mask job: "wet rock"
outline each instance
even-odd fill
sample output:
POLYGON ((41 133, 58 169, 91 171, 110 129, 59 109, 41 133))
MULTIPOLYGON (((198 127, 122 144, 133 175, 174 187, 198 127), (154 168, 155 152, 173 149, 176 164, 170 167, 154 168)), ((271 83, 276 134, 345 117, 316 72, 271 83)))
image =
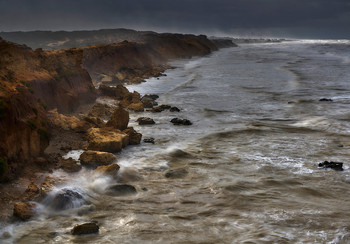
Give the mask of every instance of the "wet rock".
POLYGON ((171 107, 169 111, 172 112, 180 112, 180 109, 176 107, 171 107))
POLYGON ((133 93, 130 93, 121 100, 119 104, 120 106, 126 108, 131 104, 141 103, 141 101, 140 94, 138 92, 134 91, 133 93))
POLYGON ((118 185, 113 185, 109 187, 108 188, 106 194, 110 195, 111 196, 124 196, 136 194, 137 192, 136 188, 134 186, 127 184, 116 184, 118 185))
POLYGON ((78 235, 89 234, 98 233, 99 231, 99 227, 96 223, 92 222, 86 222, 88 223, 77 224, 72 228, 71 233, 73 235, 78 235))
POLYGON ((116 177, 120 168, 121 167, 117 164, 112 164, 110 165, 100 166, 96 168, 95 172, 102 174, 108 175, 114 177, 116 177))
POLYGON ((169 105, 162 105, 155 107, 151 110, 149 111, 156 113, 162 112, 162 111, 170 109, 172 107, 169 105))
POLYGON ((123 147, 127 146, 129 143, 129 136, 126 134, 121 132, 121 131, 108 127, 103 127, 105 128, 92 128, 88 130, 87 134, 87 138, 89 143, 88 148, 88 150, 102 151, 107 152, 112 152, 112 153, 121 151, 123 147))
POLYGON ((90 110, 88 114, 88 117, 92 117, 104 119, 109 119, 113 113, 115 108, 106 104, 96 103, 90 110))
POLYGON ((154 101, 158 99, 160 97, 158 95, 154 94, 147 94, 143 96, 142 99, 150 99, 154 101))
POLYGON ((144 104, 141 102, 137 103, 133 103, 128 106, 127 109, 137 112, 143 112, 144 110, 144 104))
POLYGON ((122 108, 123 107, 120 107, 116 108, 106 125, 108 127, 112 127, 119 130, 123 130, 127 128, 129 121, 129 112, 122 108))
POLYGON ((177 169, 173 169, 169 170, 165 173, 165 177, 168 178, 175 179, 179 178, 183 178, 187 176, 188 172, 185 168, 179 168, 177 169))
POLYGON ((339 171, 343 171, 343 163, 341 162, 325 161, 323 162, 318 164, 318 167, 326 169, 327 168, 333 169, 339 171))
POLYGON ((133 127, 130 127, 125 130, 123 130, 123 133, 127 134, 128 136, 129 134, 129 144, 131 145, 135 145, 140 144, 141 138, 142 138, 142 134, 137 132, 138 131, 135 131, 133 127))
POLYGON ((148 143, 156 144, 155 143, 155 139, 153 138, 145 138, 143 141, 143 142, 148 143))
POLYGON ((71 158, 67 158, 69 159, 64 159, 60 160, 59 165, 59 167, 63 169, 65 171, 71 173, 80 171, 82 167, 82 166, 78 164, 77 165, 78 161, 71 158))
POLYGON ((34 201, 39 199, 41 194, 41 190, 34 182, 30 183, 25 191, 23 197, 21 198, 25 201, 34 201))
POLYGON ((175 118, 170 121, 170 122, 174 124, 175 125, 192 125, 192 122, 190 120, 186 119, 183 119, 175 118))
POLYGON ((35 203, 25 202, 19 202, 21 203, 16 203, 14 206, 14 215, 22 220, 27 220, 31 218, 35 215, 35 209, 37 205, 35 203))
POLYGON ((111 163, 117 159, 115 155, 111 153, 107 152, 103 152, 97 151, 87 150, 89 151, 86 151, 81 154, 79 159, 82 165, 85 166, 93 168, 97 168, 98 166, 107 165, 111 164, 111 163))
POLYGON ((155 124, 155 121, 153 119, 146 117, 141 117, 137 119, 136 122, 138 122, 139 125, 146 125, 155 124))
POLYGON ((77 208, 87 203, 81 194, 73 190, 67 189, 61 189, 60 191, 56 192, 54 196, 50 197, 44 201, 50 208, 56 211, 60 211, 70 209, 77 208))
POLYGON ((322 98, 320 99, 319 100, 319 101, 324 102, 331 102, 334 100, 327 98, 322 98))

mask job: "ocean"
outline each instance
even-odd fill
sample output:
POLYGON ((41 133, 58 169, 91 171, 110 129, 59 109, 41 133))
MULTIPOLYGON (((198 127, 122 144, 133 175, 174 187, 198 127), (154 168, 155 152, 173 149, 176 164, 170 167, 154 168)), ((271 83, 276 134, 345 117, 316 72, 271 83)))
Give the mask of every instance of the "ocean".
MULTIPOLYGON (((15 223, 2 228, 0 234, 0 243, 350 243, 350 71, 350 40, 295 40, 275 43, 242 44, 238 47, 222 49, 204 57, 170 62, 174 69, 166 70, 166 76, 148 79, 146 83, 127 86, 130 91, 136 90, 142 94, 157 94, 161 97, 156 102, 180 108, 181 112, 143 113, 131 113, 130 125, 143 134, 143 138, 155 138, 155 144, 144 143, 128 147, 118 154, 118 163, 121 167, 120 180, 135 186, 138 191, 136 195, 117 197, 106 195, 104 189, 115 183, 112 179, 96 175, 86 169, 72 176, 58 170, 54 174, 68 181, 57 188, 72 188, 88 199, 91 205, 61 212, 49 211, 43 203, 38 217, 24 224, 15 223), (100 227, 99 234, 75 237, 69 233, 74 224, 85 221, 97 221, 100 227), (321 168, 317 165, 325 160, 345 163, 342 171, 321 168), (154 118, 156 125, 139 126, 135 120, 142 116, 154 118), (169 121, 176 117, 189 120, 194 124, 190 126, 175 126, 169 121), (177 177, 164 177, 170 169, 184 173, 177 177)), ((70 153, 76 157, 80 151, 70 153)))

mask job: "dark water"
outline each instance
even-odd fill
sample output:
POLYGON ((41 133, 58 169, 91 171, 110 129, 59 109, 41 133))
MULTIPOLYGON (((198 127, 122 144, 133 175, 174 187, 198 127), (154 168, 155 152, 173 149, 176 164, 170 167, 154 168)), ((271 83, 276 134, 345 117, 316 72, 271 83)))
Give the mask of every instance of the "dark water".
POLYGON ((190 61, 173 62, 179 68, 167 71, 167 75, 159 80, 151 79, 146 83, 128 88, 144 93, 160 93, 159 103, 170 104, 183 110, 179 113, 163 112, 159 114, 131 114, 131 124, 146 137, 155 137, 156 144, 144 144, 127 148, 117 157, 122 168, 120 176, 139 190, 137 195, 121 197, 108 196, 104 190, 116 181, 85 170, 73 176, 59 171, 55 175, 67 179, 66 183, 58 188, 68 187, 77 190, 90 201, 90 205, 62 212, 55 212, 42 205, 40 216, 26 224, 11 224, 2 229, 8 237, 0 240, 5 243, 330 243, 349 243, 350 195, 350 71, 350 41, 294 41, 282 43, 242 45, 238 48, 224 49, 206 57, 190 61), (78 237, 69 235, 70 228, 77 223, 91 220, 99 222, 100 234, 78 237), (326 160, 344 162, 344 171, 324 170, 317 167, 318 163, 326 160), (166 169, 186 169, 188 174, 179 179, 165 178, 166 169), (133 121, 140 116, 153 117, 157 125, 140 127, 133 121), (186 118, 193 122, 192 126, 173 126, 169 121, 175 117, 186 118), (320 102, 321 98, 332 98, 333 102, 320 102))

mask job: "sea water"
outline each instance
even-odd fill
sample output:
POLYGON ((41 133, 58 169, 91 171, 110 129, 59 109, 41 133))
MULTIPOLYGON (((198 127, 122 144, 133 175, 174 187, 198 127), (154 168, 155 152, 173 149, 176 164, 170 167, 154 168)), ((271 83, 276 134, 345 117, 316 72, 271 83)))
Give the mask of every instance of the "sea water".
POLYGON ((296 40, 277 43, 242 44, 238 47, 223 49, 204 57, 172 62, 173 69, 167 71, 166 76, 150 79, 145 83, 127 87, 143 94, 159 94, 158 104, 170 104, 181 109, 178 113, 167 111, 160 113, 131 113, 130 125, 143 134, 143 138, 154 137, 155 143, 130 146, 117 155, 121 175, 139 191, 136 195, 120 197, 107 196, 104 191, 109 185, 117 183, 113 179, 99 175, 87 170, 72 175, 59 171, 55 172, 56 176, 68 179, 62 187, 75 189, 89 200, 90 206, 56 213, 48 211, 44 204, 39 215, 28 223, 7 225, 0 232, 7 234, 0 241, 6 243, 335 243, 350 243, 350 169, 350 40, 296 40), (99 234, 83 236, 71 236, 70 230, 74 224, 85 221, 97 221, 100 227, 99 234), (344 171, 319 169, 317 164, 326 160, 344 162, 344 171), (166 178, 165 174, 169 169, 184 169, 189 173, 179 178, 166 178), (192 120, 193 126, 174 126, 169 122, 174 117, 192 120), (140 126, 135 122, 140 115, 155 119, 156 125, 140 126), (332 101, 320 101, 323 97, 332 101))

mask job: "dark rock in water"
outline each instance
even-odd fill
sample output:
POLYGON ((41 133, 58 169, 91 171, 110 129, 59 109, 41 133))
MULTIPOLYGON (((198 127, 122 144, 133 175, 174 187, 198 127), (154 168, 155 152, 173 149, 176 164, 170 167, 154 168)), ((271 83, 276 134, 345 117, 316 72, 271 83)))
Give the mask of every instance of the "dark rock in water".
POLYGON ((176 107, 171 107, 169 111, 172 112, 180 112, 180 109, 176 107))
POLYGON ((135 121, 139 123, 139 125, 155 124, 155 121, 153 119, 146 117, 141 117, 139 118, 135 121))
POLYGON ((86 202, 82 195, 75 191, 68 189, 62 189, 56 193, 54 197, 48 199, 47 201, 50 208, 57 211, 61 211, 63 210, 76 208, 81 206, 86 203, 86 202))
POLYGON ((127 184, 116 184, 118 185, 113 185, 109 187, 108 188, 106 194, 112 196, 123 196, 136 194, 137 192, 136 188, 134 186, 127 184))
POLYGON ((174 124, 175 125, 192 125, 192 122, 190 120, 186 119, 183 119, 175 118, 170 121, 170 122, 174 124))
POLYGON ((185 178, 188 173, 188 171, 184 168, 180 168, 176 169, 173 169, 169 170, 165 173, 165 177, 168 178, 174 179, 181 178, 185 178))
POLYGON ((324 102, 331 102, 334 100, 326 98, 322 98, 320 99, 319 100, 319 101, 324 102))
POLYGON ((163 111, 166 110, 170 109, 172 107, 169 105, 162 105, 155 107, 150 111, 153 112, 158 113, 163 111))
POLYGON ((329 161, 331 162, 325 161, 323 163, 319 163, 318 166, 319 167, 323 168, 327 169, 325 168, 329 168, 339 171, 343 171, 343 163, 341 162, 335 162, 329 161))
POLYGON ((142 141, 146 143, 150 143, 154 144, 155 143, 155 139, 153 138, 146 138, 142 141))
POLYGON ((71 234, 74 235, 80 235, 87 234, 98 233, 99 231, 99 227, 96 223, 92 222, 88 222, 86 223, 78 224, 73 227, 71 231, 71 234))

